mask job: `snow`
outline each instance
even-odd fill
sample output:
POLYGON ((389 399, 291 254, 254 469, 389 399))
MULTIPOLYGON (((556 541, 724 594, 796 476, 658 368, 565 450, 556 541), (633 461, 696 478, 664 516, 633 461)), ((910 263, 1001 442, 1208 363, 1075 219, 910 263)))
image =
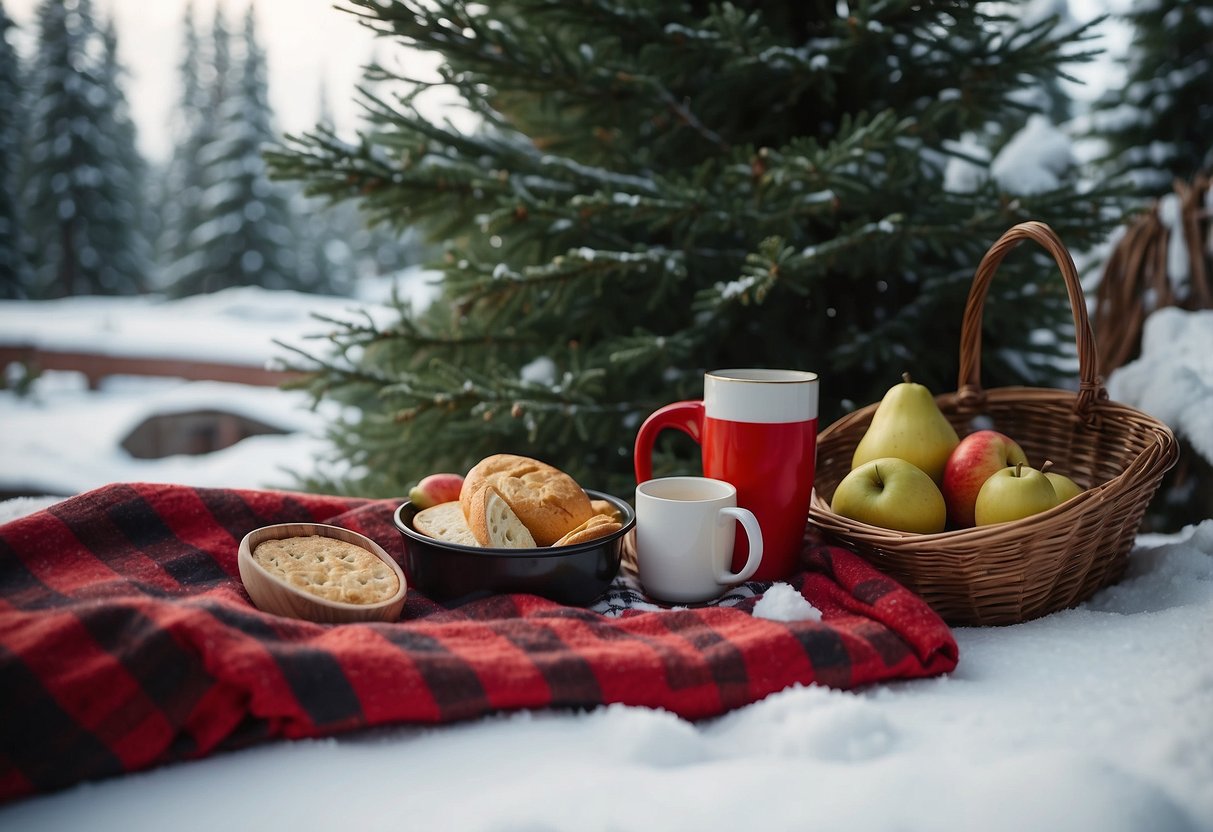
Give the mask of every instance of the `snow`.
POLYGON ((271 365, 288 355, 275 341, 306 350, 312 345, 309 339, 329 329, 314 318, 315 314, 346 320, 365 311, 384 324, 394 321, 394 312, 378 301, 385 299, 393 286, 417 308, 423 308, 437 295, 432 272, 412 267, 391 278, 363 282, 357 298, 328 297, 284 291, 268 292, 256 287, 240 287, 170 302, 159 296, 119 297, 84 296, 45 302, 0 300, 0 346, 22 345, 61 351, 87 351, 116 356, 193 359, 259 366, 271 365), (205 330, 196 322, 206 321, 205 330))
POLYGON ((1173 192, 1164 195, 1159 199, 1157 212, 1159 220, 1167 229, 1168 234, 1167 253, 1167 274, 1171 289, 1177 300, 1182 301, 1186 299, 1189 291, 1190 271, 1189 253, 1184 225, 1182 208, 1179 195, 1173 192))
POLYGON ((550 387, 556 383, 557 367, 554 361, 549 356, 539 356, 521 368, 519 375, 522 381, 532 384, 550 387))
POLYGON ((1059 187, 1062 175, 1076 163, 1070 139, 1042 115, 1034 114, 1023 127, 992 160, 990 174, 1007 193, 1026 195, 1041 193, 1059 187))
POLYGON ((748 275, 732 281, 726 282, 718 282, 715 286, 716 291, 720 294, 721 298, 726 300, 738 297, 742 295, 757 283, 757 277, 752 275, 748 275))
POLYGON ((116 481, 183 482, 206 487, 292 487, 292 471, 311 471, 310 461, 328 450, 322 438, 325 414, 333 413, 329 407, 312 412, 306 394, 214 382, 184 382, 179 380, 117 378, 105 381, 100 392, 89 394, 78 374, 50 373, 37 384, 34 395, 23 399, 6 392, 0 400, 0 412, 5 429, 0 434, 0 458, 6 461, 0 476, 0 490, 45 494, 70 495, 116 481), (205 455, 177 455, 163 459, 137 459, 122 450, 121 441, 149 416, 218 409, 286 430, 286 434, 252 436, 229 448, 205 455))
POLYGON ((797 591, 787 583, 777 582, 771 586, 753 608, 754 617, 780 621, 812 620, 821 621, 821 613, 797 591))
MULTIPOLYGON (((0 492, 70 495, 113 481, 179 482, 210 487, 287 487, 329 452, 322 437, 324 425, 335 416, 331 406, 312 410, 306 393, 211 382, 187 382, 176 379, 114 377, 104 380, 99 391, 90 393, 79 373, 45 372, 27 398, 0 389, 0 492), (217 409, 259 421, 284 431, 283 435, 257 435, 212 454, 151 460, 133 458, 120 447, 123 439, 149 416, 217 409)), ((384 324, 395 320, 385 301, 393 289, 420 309, 437 293, 429 271, 409 269, 392 278, 362 282, 358 299, 326 297, 246 287, 173 301, 155 297, 80 297, 49 301, 0 301, 0 346, 27 345, 47 350, 80 351, 127 357, 150 356, 262 366, 278 366, 291 356, 277 341, 312 353, 322 347, 316 339, 332 327, 314 315, 350 320, 365 314, 384 324)))
POLYGON ((1186 439, 1203 458, 1213 464, 1213 310, 1189 311, 1167 306, 1154 312, 1146 318, 1143 329, 1141 356, 1112 373, 1106 384, 1111 398, 1147 412, 1164 422, 1180 437, 1186 439))
POLYGON ((946 163, 943 188, 949 193, 971 193, 977 191, 988 178, 988 172, 985 164, 979 164, 972 160, 989 161, 989 151, 980 142, 976 134, 971 132, 963 134, 959 141, 948 143, 948 149, 959 155, 949 156, 946 163))
POLYGON ((1213 666, 1208 651, 1213 619, 1213 520, 1171 538, 1142 541, 1127 579, 1079 608, 1015 627, 957 630, 961 663, 951 676, 842 692, 814 686, 791 688, 720 718, 694 724, 657 710, 612 706, 585 713, 543 712, 502 715, 447 727, 382 729, 336 738, 278 743, 75 788, 0 809, 0 827, 25 830, 153 830, 395 828, 496 831, 542 829, 615 830, 1009 830, 1191 831, 1213 828, 1213 666), (319 782, 333 799, 299 800, 319 782))
MULTIPOLYGON (((1126 578, 1075 609, 1007 628, 956 628, 961 658, 952 675, 842 692, 814 686, 791 688, 716 719, 692 723, 653 709, 612 706, 585 712, 543 711, 499 715, 445 727, 395 727, 318 740, 279 742, 90 784, 0 807, 0 829, 205 830, 240 828, 271 830, 432 828, 492 832, 524 830, 924 830, 1068 830, 1194 832, 1213 828, 1213 520, 1194 518, 1180 534, 1139 537, 1126 578)), ((117 378, 90 392, 77 376, 55 373, 38 380, 29 399, 0 390, 0 489, 20 485, 70 494, 107 481, 146 480, 237 487, 285 484, 287 468, 301 472, 329 451, 318 433, 325 414, 313 414, 291 393, 208 383, 117 378), (282 437, 255 437, 208 456, 133 461, 116 446, 122 434, 145 415, 216 403, 291 431, 282 437)), ((166 330, 201 359, 230 354, 226 340, 235 331, 264 333, 266 343, 244 340, 241 351, 262 361, 276 357, 269 335, 294 342, 317 330, 303 297, 242 291, 175 303, 81 299, 0 308, 0 333, 15 327, 40 343, 86 343, 145 355, 162 351, 166 330), (162 315, 175 322, 169 328, 146 319, 162 315)), ((1111 377, 1114 399, 1139 401, 1212 454, 1213 314, 1163 309, 1147 321, 1144 357, 1111 377)), ((755 615, 787 621, 819 614, 789 586, 777 583, 755 607, 755 615)), ((0 503, 0 521, 38 510, 55 498, 28 498, 0 503)), ((525 375, 548 379, 555 366, 541 357, 525 375)))

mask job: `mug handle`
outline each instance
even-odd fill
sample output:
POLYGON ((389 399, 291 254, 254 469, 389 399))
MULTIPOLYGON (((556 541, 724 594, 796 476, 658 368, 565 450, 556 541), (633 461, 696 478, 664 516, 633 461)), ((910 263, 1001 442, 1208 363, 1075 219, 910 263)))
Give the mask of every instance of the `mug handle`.
POLYGON ((751 577, 759 566, 763 552, 763 540, 760 526, 754 514, 744 507, 721 507, 719 514, 734 517, 743 527, 747 535, 749 546, 749 553, 747 561, 740 571, 736 573, 730 573, 727 568, 723 568, 716 576, 716 581, 721 585, 740 583, 751 577))
POLYGON ((657 436, 662 429, 671 428, 683 431, 698 444, 701 438, 704 413, 704 405, 702 401, 680 401, 665 406, 655 411, 642 423, 634 445, 634 467, 637 484, 652 480, 652 451, 657 436))

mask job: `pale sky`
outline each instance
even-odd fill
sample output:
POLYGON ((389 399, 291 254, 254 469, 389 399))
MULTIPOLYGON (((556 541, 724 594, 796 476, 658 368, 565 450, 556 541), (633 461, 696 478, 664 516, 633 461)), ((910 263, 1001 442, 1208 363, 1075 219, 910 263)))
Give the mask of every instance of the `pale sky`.
MULTIPOLYGON (((361 76, 361 67, 375 56, 384 61, 402 50, 358 24, 356 16, 334 8, 332 0, 253 0, 259 40, 267 55, 270 99, 280 129, 293 133, 312 127, 317 121, 322 77, 325 83, 329 106, 339 127, 346 129, 356 124, 358 111, 353 91, 361 76)), ((178 65, 181 59, 182 41, 181 26, 188 0, 93 0, 97 14, 115 17, 120 57, 129 74, 125 88, 139 135, 140 148, 151 158, 161 160, 168 156, 170 141, 168 126, 179 95, 178 65)), ((21 31, 20 45, 25 56, 36 33, 36 10, 40 0, 0 0, 21 31)), ((231 31, 239 33, 249 0, 221 0, 231 31)), ((208 35, 216 0, 192 0, 201 36, 208 35)))

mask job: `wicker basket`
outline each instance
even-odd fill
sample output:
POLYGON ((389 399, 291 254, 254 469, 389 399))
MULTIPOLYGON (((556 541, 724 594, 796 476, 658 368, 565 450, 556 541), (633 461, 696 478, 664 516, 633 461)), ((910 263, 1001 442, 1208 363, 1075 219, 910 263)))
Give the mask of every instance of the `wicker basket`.
POLYGON ((1034 467, 1048 461, 1088 490, 1058 507, 1017 522, 924 535, 897 532, 847 519, 829 510, 836 484, 849 472, 854 449, 868 427, 877 405, 871 404, 830 425, 818 438, 816 486, 809 519, 830 537, 856 549, 872 563, 919 594, 952 625, 1000 625, 1021 622, 1072 606, 1121 577, 1146 508, 1166 471, 1175 464, 1179 451, 1173 433, 1162 423, 1138 410, 1110 401, 1097 373, 1097 355, 1082 291, 1072 258, 1056 234, 1043 223, 1027 222, 1014 226, 989 249, 976 271, 962 322, 958 392, 935 397, 941 410, 962 437, 978 426, 994 427, 1019 442, 1034 467), (979 382, 982 312, 990 281, 1006 254, 1023 240, 1035 240, 1055 258, 1065 282, 1075 323, 1080 381, 1078 391, 1017 387, 983 390, 979 382))

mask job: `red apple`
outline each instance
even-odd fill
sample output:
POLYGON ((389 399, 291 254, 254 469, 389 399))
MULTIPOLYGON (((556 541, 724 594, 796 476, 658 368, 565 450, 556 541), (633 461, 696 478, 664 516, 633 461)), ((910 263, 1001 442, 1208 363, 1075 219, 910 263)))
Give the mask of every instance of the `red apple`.
POLYGON ((435 473, 427 476, 409 491, 409 499, 418 509, 425 509, 442 503, 459 500, 464 479, 462 475, 454 473, 435 473))
POLYGON ((947 508, 949 522, 956 528, 966 528, 974 525, 974 506, 981 487, 995 472, 1019 463, 1027 464, 1027 458, 1020 446, 1006 435, 994 430, 980 430, 964 437, 952 452, 945 463, 941 489, 947 508))

